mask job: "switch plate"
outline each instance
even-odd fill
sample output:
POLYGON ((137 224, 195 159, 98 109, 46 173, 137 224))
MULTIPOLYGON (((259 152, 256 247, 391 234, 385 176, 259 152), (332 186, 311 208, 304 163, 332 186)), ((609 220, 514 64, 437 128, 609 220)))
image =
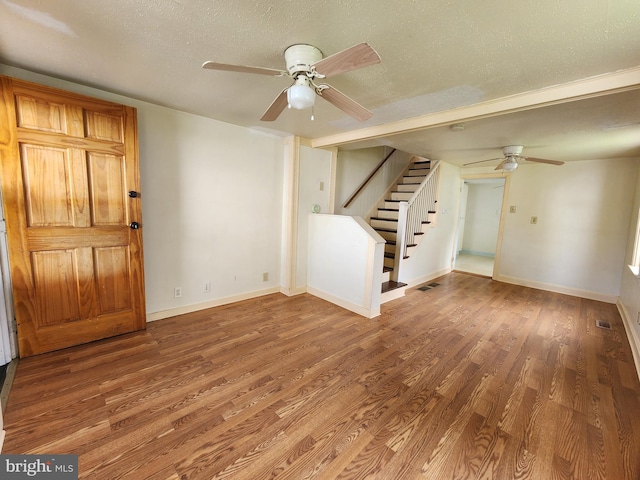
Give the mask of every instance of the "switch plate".
POLYGON ((182 287, 175 287, 174 290, 174 298, 178 298, 182 297, 182 287))
POLYGON ((211 291, 211 282, 208 281, 203 284, 203 292, 206 293, 210 293, 211 291))
POLYGON ((537 224, 538 220, 538 217, 536 216, 532 216, 531 219, 530 223, 533 224, 537 224))
POLYGON ((322 181, 320 181, 320 191, 324 191, 324 182, 322 181))
POLYGON ((511 207, 510 205, 509 212, 512 213, 516 213, 516 207, 517 206, 513 205, 511 207))
POLYGON ((263 282, 267 282, 269 279, 269 274, 268 272, 264 272, 263 275, 263 282))

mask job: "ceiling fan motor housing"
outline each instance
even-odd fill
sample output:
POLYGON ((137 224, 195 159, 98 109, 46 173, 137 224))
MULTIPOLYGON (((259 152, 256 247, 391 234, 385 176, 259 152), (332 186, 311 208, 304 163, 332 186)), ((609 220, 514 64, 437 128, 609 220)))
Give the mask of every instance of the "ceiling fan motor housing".
POLYGON ((506 157, 520 156, 523 150, 523 146, 519 145, 510 145, 512 146, 507 146, 503 147, 503 155, 506 157))
POLYGON ((318 49, 310 45, 302 44, 297 44, 289 47, 285 50, 285 58, 287 70, 291 76, 295 77, 300 73, 307 73, 312 70, 312 66, 323 58, 322 52, 318 49))

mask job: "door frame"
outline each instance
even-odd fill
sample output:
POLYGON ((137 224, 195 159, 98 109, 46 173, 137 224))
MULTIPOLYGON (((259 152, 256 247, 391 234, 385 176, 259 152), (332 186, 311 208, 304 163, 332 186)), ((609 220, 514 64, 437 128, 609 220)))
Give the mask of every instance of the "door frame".
POLYGON ((14 327, 15 323, 15 318, 13 312, 13 303, 11 279, 10 273, 6 225, 2 200, 2 192, 0 188, 0 297, 0 366, 8 363, 18 356, 17 345, 17 333, 14 327))
POLYGON ((466 174, 461 173, 460 178, 460 182, 458 206, 458 213, 457 211, 458 222, 456 225, 456 241, 453 242, 452 262, 451 267, 453 270, 457 256, 457 251, 459 227, 459 222, 460 212, 462 208, 462 199, 463 187, 465 180, 492 179, 504 179, 504 185, 497 239, 492 278, 495 278, 499 271, 503 237, 504 225, 508 211, 507 205, 508 201, 508 195, 510 184, 511 173, 503 172, 494 172, 496 173, 466 174))

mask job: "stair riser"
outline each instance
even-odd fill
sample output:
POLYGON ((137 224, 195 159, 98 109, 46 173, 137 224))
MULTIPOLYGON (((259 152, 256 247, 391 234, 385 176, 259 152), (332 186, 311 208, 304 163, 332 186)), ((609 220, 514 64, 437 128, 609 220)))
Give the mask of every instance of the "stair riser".
POLYGON ((383 304, 385 303, 405 296, 405 293, 406 287, 404 287, 386 292, 381 294, 380 303, 383 304))
POLYGON ((396 246, 397 245, 393 244, 386 243, 384 247, 384 252, 387 253, 395 253, 396 246))
POLYGON ((389 219, 390 220, 371 219, 370 225, 374 228, 378 228, 397 229, 397 220, 389 219))
POLYGON ((390 280, 390 276, 391 272, 383 272, 382 277, 382 283, 387 282, 390 280))
POLYGON ((406 175, 409 176, 426 176, 430 173, 430 169, 412 169, 408 171, 406 175))
POLYGON ((409 192, 414 193, 418 187, 420 185, 414 184, 398 184, 396 190, 403 192, 409 192))
POLYGON ((417 163, 412 163, 410 168, 415 169, 430 169, 430 162, 415 162, 417 163))
POLYGON ((379 209, 377 215, 377 217, 397 220, 398 218, 398 211, 392 211, 379 209))
POLYGON ((390 240, 395 241, 396 239, 397 232, 391 232, 381 231, 377 231, 377 233, 381 235, 385 240, 390 240))
POLYGON ((394 266, 394 260, 390 258, 385 257, 384 260, 384 266, 390 267, 393 268, 394 266))
POLYGON ((402 184, 403 183, 412 183, 421 182, 424 180, 425 176, 424 175, 422 176, 403 176, 402 184))
POLYGON ((384 208, 391 209, 398 209, 399 207, 399 203, 397 202, 393 202, 385 201, 384 204, 384 208))
POLYGON ((394 200, 399 200, 406 201, 410 200, 413 195, 413 193, 409 192, 392 192, 391 195, 391 199, 394 200))

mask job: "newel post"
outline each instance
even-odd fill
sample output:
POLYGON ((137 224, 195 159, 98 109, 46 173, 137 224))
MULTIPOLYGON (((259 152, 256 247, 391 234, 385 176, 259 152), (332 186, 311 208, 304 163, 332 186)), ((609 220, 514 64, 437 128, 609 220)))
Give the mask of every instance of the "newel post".
POLYGON ((398 282, 401 281, 401 269, 402 261, 404 257, 406 249, 406 235, 405 235, 407 224, 407 216, 409 205, 407 201, 401 201, 399 204, 398 220, 397 227, 396 241, 394 263, 394 267, 391 276, 391 280, 398 282))

